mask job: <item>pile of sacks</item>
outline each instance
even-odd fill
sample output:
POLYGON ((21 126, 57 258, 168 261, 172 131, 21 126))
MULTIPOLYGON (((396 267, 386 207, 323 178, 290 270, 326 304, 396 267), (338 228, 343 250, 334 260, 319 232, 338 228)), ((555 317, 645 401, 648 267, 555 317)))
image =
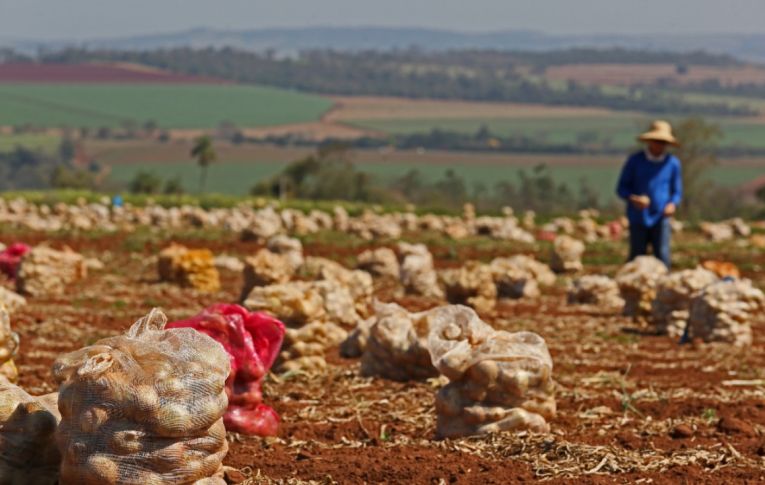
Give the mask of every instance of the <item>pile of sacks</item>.
POLYGON ((439 375, 432 365, 427 344, 427 339, 430 329, 429 312, 411 313, 395 303, 386 304, 374 302, 374 316, 362 323, 350 333, 349 337, 341 346, 341 354, 346 357, 361 357, 361 373, 368 376, 380 376, 397 381, 418 380, 439 375))
POLYGON ((23 255, 19 264, 16 280, 16 289, 20 293, 36 297, 63 295, 72 283, 84 279, 87 275, 87 266, 85 258, 79 254, 67 249, 61 252, 42 245, 30 250, 23 255))
POLYGON ((158 272, 160 280, 173 283, 186 288, 192 288, 199 291, 213 293, 220 290, 220 278, 212 252, 206 249, 193 250, 177 244, 172 244, 160 252, 158 260, 158 272))
POLYGON ((495 307, 497 296, 497 287, 494 282, 492 268, 477 261, 469 261, 459 268, 443 270, 439 276, 444 288, 447 301, 453 304, 464 304, 470 306, 480 312, 489 312, 495 307))
POLYGON ((749 237, 751 234, 751 227, 740 218, 735 218, 715 223, 709 222, 704 222, 699 225, 702 232, 710 241, 719 242, 730 240, 737 236, 744 237, 749 237))
POLYGON ((222 461, 228 449, 223 417, 228 404, 225 383, 230 370, 229 357, 219 343, 204 334, 188 328, 163 330, 167 319, 159 310, 155 310, 137 322, 123 335, 102 340, 75 352, 61 356, 54 364, 53 373, 60 385, 58 402, 61 418, 56 437, 61 455, 60 482, 87 485, 113 485, 127 483, 188 483, 223 484, 222 461))
POLYGON ((17 381, 18 374, 13 359, 18 350, 19 344, 19 335, 12 331, 10 321, 10 317, 8 312, 0 301, 0 380, 5 378, 13 382, 17 381))
POLYGON ((717 276, 712 272, 702 268, 679 271, 664 276, 660 278, 657 285, 656 296, 652 304, 652 322, 657 333, 678 337, 683 334, 688 321, 690 308, 692 299, 708 286, 718 280, 717 276))
POLYGON ((537 297, 540 293, 540 286, 552 286, 557 278, 548 266, 526 255, 515 255, 510 257, 498 257, 491 261, 489 265, 499 298, 510 298, 537 297))
POLYGON ((375 278, 385 279, 391 281, 398 281, 400 277, 400 267, 399 262, 395 253, 392 249, 383 247, 384 248, 370 249, 360 253, 357 259, 357 268, 370 274, 375 278))
POLYGON ((22 296, 14 292, 3 287, 0 287, 0 306, 4 306, 10 314, 26 305, 26 299, 22 296))
POLYGON ((254 287, 285 283, 291 280, 304 264, 304 260, 302 244, 298 239, 288 237, 284 235, 276 235, 267 240, 266 248, 260 250, 252 257, 245 258, 243 271, 244 283, 240 299, 244 299, 254 287))
POLYGON ((632 261, 624 265, 617 273, 615 279, 619 287, 621 295, 625 302, 623 315, 638 318, 646 318, 650 316, 652 308, 652 303, 655 298, 659 279, 668 273, 666 266, 659 260, 651 256, 638 256, 632 261))
POLYGON ((228 407, 223 417, 224 424, 227 430, 253 435, 266 436, 276 436, 279 423, 279 416, 273 409, 263 403, 262 382, 278 355, 284 337, 285 329, 283 324, 270 316, 260 313, 251 313, 237 305, 219 304, 210 307, 190 319, 170 323, 164 328, 192 328, 207 335, 222 345, 228 354, 231 371, 226 380, 225 386, 228 399, 228 407))
POLYGON ((554 395, 555 385, 552 379, 552 361, 544 340, 538 335, 528 332, 511 333, 495 330, 481 320, 472 309, 462 306, 449 306, 436 309, 429 314, 430 326, 428 345, 434 367, 451 381, 436 395, 437 432, 440 437, 456 437, 512 430, 549 431, 547 420, 555 416, 556 406, 554 395))
POLYGON ((688 338, 700 338, 709 342, 725 342, 740 346, 752 345, 751 321, 756 318, 761 318, 765 309, 765 295, 748 280, 723 280, 709 285, 691 301, 688 320, 688 338))
POLYGON ((604 275, 585 275, 573 281, 568 290, 567 297, 569 304, 587 304, 613 308, 622 308, 624 305, 624 301, 621 297, 619 287, 616 281, 604 275))
POLYGON ((585 249, 584 243, 569 236, 564 235, 558 237, 554 240, 551 258, 551 267, 553 271, 560 273, 581 271, 583 267, 581 259, 585 249))

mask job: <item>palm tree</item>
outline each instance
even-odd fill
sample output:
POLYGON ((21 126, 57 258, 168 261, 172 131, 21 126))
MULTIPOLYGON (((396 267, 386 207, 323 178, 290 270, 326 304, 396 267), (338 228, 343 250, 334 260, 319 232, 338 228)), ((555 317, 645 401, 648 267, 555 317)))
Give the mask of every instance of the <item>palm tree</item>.
POLYGON ((214 162, 217 158, 217 155, 213 147, 212 142, 209 136, 206 135, 196 138, 190 155, 195 158, 201 170, 200 177, 200 193, 204 193, 207 177, 207 170, 210 164, 214 162))

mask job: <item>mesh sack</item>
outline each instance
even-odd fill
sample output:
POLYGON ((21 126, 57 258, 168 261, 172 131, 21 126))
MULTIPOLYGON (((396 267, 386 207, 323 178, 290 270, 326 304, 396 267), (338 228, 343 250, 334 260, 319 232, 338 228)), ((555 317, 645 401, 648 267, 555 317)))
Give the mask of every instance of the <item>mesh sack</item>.
POLYGON ((158 261, 158 271, 160 280, 171 282, 183 287, 192 288, 199 291, 213 293, 220 290, 220 280, 219 273, 215 265, 215 260, 212 252, 206 249, 192 250, 178 244, 173 244, 160 253, 158 261))
POLYGON ((276 235, 268 240, 266 246, 269 251, 280 255, 286 258, 293 271, 300 267, 304 263, 303 250, 302 244, 300 240, 283 235, 276 235))
POLYGON ((573 281, 568 289, 567 296, 567 300, 569 304, 587 304, 598 305, 608 307, 623 307, 625 301, 621 298, 618 285, 614 280, 604 275, 585 275, 573 281))
POLYGON ((53 485, 57 483, 59 466, 61 458, 55 442, 55 430, 60 417, 56 405, 56 393, 39 397, 30 396, 20 388, 0 377, 0 482, 4 485, 53 485))
POLYGON ((368 272, 374 277, 379 278, 386 278, 398 280, 400 276, 399 262, 394 251, 389 248, 379 248, 367 250, 359 254, 357 267, 361 270, 368 272))
POLYGON ((19 293, 35 296, 62 295, 69 285, 88 276, 84 257, 70 250, 59 251, 43 246, 39 246, 32 249, 21 258, 16 280, 16 286, 19 293))
POLYGON ((580 271, 584 268, 581 259, 582 255, 585 250, 585 245, 580 241, 568 236, 564 235, 558 237, 554 240, 551 261, 551 268, 557 272, 573 272, 580 271))
POLYGON ((9 313, 12 313, 18 309, 26 305, 26 299, 20 295, 14 292, 3 287, 0 287, 0 305, 5 306, 9 313))
POLYGON ((11 279, 15 279, 21 258, 31 249, 29 246, 23 243, 14 243, 0 251, 0 273, 4 274, 11 279))
POLYGON ((434 367, 451 381, 436 395, 437 432, 440 437, 455 437, 511 430, 550 431, 546 420, 555 416, 554 382, 551 376, 553 365, 547 346, 541 337, 531 332, 512 333, 495 330, 481 320, 472 309, 462 306, 446 306, 431 311, 428 316, 430 323, 428 346, 434 367))
POLYGON ((738 280, 730 281, 722 280, 708 286, 691 300, 688 323, 688 334, 690 338, 700 338, 706 341, 731 343, 737 346, 747 346, 752 344, 751 322, 756 318, 761 318, 765 307, 765 294, 760 290, 752 285, 751 280, 738 280))
POLYGON ((717 281, 717 276, 712 272, 702 268, 697 268, 677 272, 664 276, 659 280, 655 299, 652 304, 652 322, 657 332, 675 337, 681 336, 685 330, 689 316, 690 305, 692 298, 709 285, 717 281))
POLYGON ((206 335, 189 328, 164 330, 166 316, 156 309, 137 322, 123 335, 101 340, 92 345, 58 358, 53 367, 54 378, 60 383, 58 407, 62 417, 56 436, 62 459, 60 472, 61 484, 116 484, 137 485, 160 484, 223 484, 221 463, 228 449, 223 418, 228 403, 224 384, 230 369, 229 358, 222 346, 206 335))
POLYGON ((434 268, 433 257, 424 244, 410 244, 401 242, 398 246, 398 250, 401 260, 400 275, 401 283, 407 293, 415 295, 440 299, 444 297, 443 291, 438 284, 438 276, 434 268))
POLYGON ((228 354, 231 370, 226 382, 226 390, 229 404, 224 417, 224 423, 228 431, 265 436, 276 435, 279 423, 278 414, 270 407, 263 404, 262 382, 278 354, 284 337, 284 325, 276 319, 261 313, 251 313, 237 305, 219 304, 210 307, 190 319, 173 322, 166 325, 165 329, 190 327, 209 336, 221 344, 228 354))
POLYGON ((265 249, 263 249, 257 252, 255 256, 247 257, 244 261, 243 277, 244 281, 240 300, 244 300, 254 287, 286 283, 292 278, 295 269, 292 265, 285 257, 265 249))
POLYGON ((666 266, 659 260, 652 256, 638 256, 632 261, 626 264, 617 272, 615 279, 619 287, 621 295, 625 302, 623 312, 624 316, 641 317, 647 317, 651 315, 652 303, 656 295, 656 289, 660 278, 668 273, 666 266))
POLYGON ((492 270, 489 266, 476 261, 470 261, 460 268, 441 271, 440 278, 444 287, 447 301, 454 304, 466 304, 481 312, 487 312, 492 310, 496 304, 497 290, 492 270))
POLYGON ((0 301, 0 380, 4 377, 12 382, 16 381, 18 377, 17 370, 12 359, 15 355, 19 346, 19 336, 11 330, 9 314, 0 301))
POLYGON ((386 304, 376 303, 374 320, 369 327, 361 361, 361 373, 368 376, 380 376, 400 381, 423 379, 438 375, 438 371, 432 365, 427 344, 429 321, 426 313, 411 313, 395 303, 386 304))

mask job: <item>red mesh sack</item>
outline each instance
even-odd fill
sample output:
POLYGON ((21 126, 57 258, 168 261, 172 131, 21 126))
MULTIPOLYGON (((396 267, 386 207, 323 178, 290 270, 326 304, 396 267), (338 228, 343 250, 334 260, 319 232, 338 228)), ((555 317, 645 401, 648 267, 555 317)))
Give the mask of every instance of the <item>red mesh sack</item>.
POLYGON ((21 258, 32 248, 24 243, 15 243, 12 244, 2 251, 0 251, 0 271, 12 279, 16 277, 17 272, 21 258))
POLYGON ((205 334, 219 342, 229 354, 231 371, 226 382, 229 405, 224 417, 225 426, 230 431, 263 436, 271 436, 276 435, 279 423, 279 416, 272 408, 262 403, 263 399, 261 387, 262 381, 279 353, 285 333, 284 323, 264 313, 250 312, 241 306, 233 304, 218 304, 209 307, 190 319, 169 323, 166 328, 190 327, 205 334))

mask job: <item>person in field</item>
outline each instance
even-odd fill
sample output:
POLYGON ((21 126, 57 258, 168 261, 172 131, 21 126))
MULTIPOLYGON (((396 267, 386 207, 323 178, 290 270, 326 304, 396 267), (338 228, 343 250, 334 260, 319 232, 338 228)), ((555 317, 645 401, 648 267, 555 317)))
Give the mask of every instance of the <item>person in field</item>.
POLYGON ((638 140, 645 143, 645 149, 629 156, 623 167, 618 181, 617 192, 618 196, 627 202, 627 217, 629 221, 629 239, 630 245, 629 260, 647 253, 650 242, 654 256, 661 260, 669 268, 671 264, 670 253, 671 219, 681 201, 682 190, 681 164, 679 159, 668 151, 669 146, 677 146, 678 142, 674 136, 670 124, 662 119, 652 122, 650 129, 639 136, 638 140))

